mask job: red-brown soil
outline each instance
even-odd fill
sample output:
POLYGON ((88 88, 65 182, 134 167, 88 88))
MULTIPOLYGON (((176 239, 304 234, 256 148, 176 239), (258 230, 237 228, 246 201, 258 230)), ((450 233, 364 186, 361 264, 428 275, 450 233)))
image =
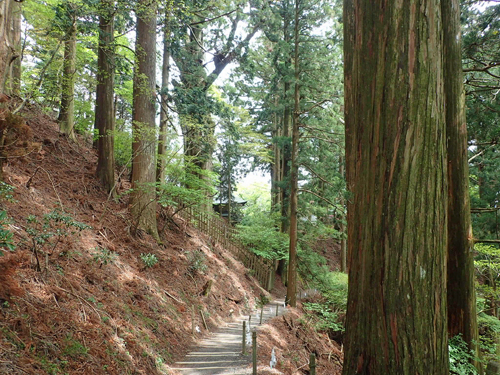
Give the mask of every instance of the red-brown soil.
MULTIPOLYGON (((36 147, 26 148, 26 155, 8 159, 4 169, 4 181, 14 187, 14 202, 2 200, 0 204, 12 220, 7 228, 14 233, 15 251, 0 257, 0 374, 168 374, 169 365, 181 358, 200 336, 206 333, 200 311, 204 316, 209 329, 216 327, 221 321, 252 307, 260 294, 265 293, 242 265, 225 250, 178 217, 166 221, 167 210, 158 211, 161 245, 147 235, 131 236, 132 222, 128 212, 128 197, 122 194, 117 200, 109 199, 95 177, 97 158, 88 141, 80 137, 74 142, 59 134, 57 124, 36 107, 28 105, 21 113, 33 133, 36 147), (55 248, 37 246, 39 250, 35 253, 32 238, 27 231, 29 214, 40 217, 56 210, 92 228, 63 237, 55 248), (159 262, 148 268, 141 259, 141 254, 153 254, 159 262), (191 333, 193 310, 195 323, 203 331, 193 337, 191 333), (213 282, 210 293, 203 297, 204 287, 209 280, 213 282), (193 259, 202 260, 194 264, 193 259), (36 256, 40 265, 38 270, 36 256)), ((273 332, 268 345, 279 346, 290 352, 310 339, 297 320, 300 314, 295 313, 287 318, 287 322, 278 319, 272 326, 273 332)), ((120 178, 118 193, 123 194, 129 186, 124 173, 120 178)), ((298 361, 283 360, 283 365, 295 369, 304 360, 301 355, 298 361)), ((330 350, 307 343, 308 348, 322 354, 330 350)), ((317 374, 336 374, 325 369, 317 374)), ((324 341, 319 335, 314 340, 324 341)))

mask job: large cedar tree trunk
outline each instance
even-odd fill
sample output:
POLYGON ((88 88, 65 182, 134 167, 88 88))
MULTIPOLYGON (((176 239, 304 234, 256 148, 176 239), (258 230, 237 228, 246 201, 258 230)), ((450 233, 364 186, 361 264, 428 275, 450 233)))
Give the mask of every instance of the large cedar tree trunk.
POLYGON ((199 171, 189 172, 196 178, 205 179, 203 171, 210 171, 212 167, 212 156, 215 144, 215 125, 212 119, 209 104, 207 76, 203 62, 204 53, 203 46, 204 29, 200 23, 189 28, 189 32, 185 36, 186 40, 185 51, 177 51, 173 56, 180 71, 181 84, 177 87, 182 94, 176 96, 179 119, 184 138, 184 151, 186 163, 191 163, 199 169, 199 171), (193 98, 197 101, 197 105, 193 105, 193 98))
POLYGON ((440 2, 436 0, 397 2, 375 2, 371 0, 344 0, 345 107, 346 129, 347 181, 351 196, 348 207, 348 239, 349 283, 343 375, 366 374, 374 375, 389 374, 448 374, 448 359, 446 305, 446 247, 447 229, 446 216, 447 202, 445 129, 442 66, 442 30, 440 2))
POLYGON ((13 39, 12 41, 11 24, 12 12, 14 0, 5 0, 0 2, 0 94, 5 92, 5 86, 9 73, 9 66, 15 53, 15 47, 13 39))
POLYGON ((18 95, 20 94, 21 75, 21 48, 22 50, 21 41, 21 17, 22 7, 21 3, 13 1, 12 6, 11 21, 10 32, 10 40, 12 41, 13 51, 11 58, 8 76, 6 84, 7 84, 6 90, 9 94, 18 95))
POLYGON ((156 166, 155 161, 156 143, 155 120, 155 78, 156 56, 156 2, 148 0, 139 0, 136 10, 137 18, 136 43, 136 64, 134 72, 133 99, 133 133, 132 188, 133 192, 130 197, 131 212, 137 229, 143 230, 158 238, 156 218, 156 205, 154 184, 156 179, 156 166))
POLYGON ((101 183, 108 193, 113 191, 115 183, 114 138, 115 121, 114 114, 114 46, 114 31, 113 0, 101 0, 101 14, 99 20, 99 37, 98 60, 95 128, 99 131, 97 140, 98 156, 97 175, 101 183))
POLYGON ((478 333, 476 308, 473 249, 473 239, 470 214, 469 181, 467 154, 467 135, 464 93, 461 59, 460 20, 460 4, 458 0, 442 1, 444 48, 444 81, 446 105, 446 122, 448 165, 448 254, 447 273, 448 328, 449 338, 461 334, 465 341, 478 357, 478 333))
POLYGON ((298 167, 299 145, 299 130, 300 108, 300 95, 299 76, 300 72, 299 61, 299 0, 295 0, 295 14, 294 37, 294 109, 292 127, 292 136, 290 192, 290 217, 289 240, 289 254, 288 267, 287 290, 287 303, 296 308, 297 276, 297 243, 298 227, 297 223, 298 195, 298 167))

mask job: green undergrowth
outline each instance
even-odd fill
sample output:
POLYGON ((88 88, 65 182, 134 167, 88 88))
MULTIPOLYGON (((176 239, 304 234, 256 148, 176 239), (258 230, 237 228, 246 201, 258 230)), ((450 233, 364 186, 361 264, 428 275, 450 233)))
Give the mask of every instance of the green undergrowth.
POLYGON ((317 331, 328 333, 332 337, 336 339, 341 338, 344 328, 344 318, 346 313, 347 301, 347 275, 340 272, 327 272, 322 276, 321 281, 314 285, 320 294, 309 301, 305 301, 303 304, 306 314, 306 318, 313 322, 313 325, 317 331))
POLYGON ((473 352, 469 351, 467 343, 463 339, 461 335, 457 335, 457 336, 450 338, 448 344, 449 352, 449 356, 450 374, 461 375, 479 375, 476 369, 471 362, 476 358, 473 352))
POLYGON ((2 208, 2 202, 9 202, 14 203, 15 201, 13 197, 14 188, 10 185, 0 180, 0 256, 4 255, 4 250, 10 251, 14 251, 16 247, 13 238, 13 234, 8 225, 11 224, 11 219, 7 216, 7 211, 2 208))

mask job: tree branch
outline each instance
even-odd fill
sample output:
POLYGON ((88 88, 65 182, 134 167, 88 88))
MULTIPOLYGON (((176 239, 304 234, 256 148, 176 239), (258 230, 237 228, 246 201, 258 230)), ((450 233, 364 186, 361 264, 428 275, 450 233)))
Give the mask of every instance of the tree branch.
POLYGON ((322 129, 315 127, 304 125, 300 125, 301 128, 313 131, 317 131, 323 133, 323 134, 327 134, 337 136, 341 136, 344 134, 342 133, 333 133, 324 131, 324 129, 322 129))
POLYGON ((40 73, 40 76, 38 81, 31 91, 28 94, 23 100, 19 107, 15 109, 12 113, 12 114, 16 114, 23 109, 27 101, 32 98, 33 94, 34 94, 35 90, 40 88, 45 77, 45 73, 57 54, 62 43, 62 39, 60 40, 59 40, 57 45, 53 51, 53 52, 50 58, 45 65, 40 73))
POLYGON ((337 204, 326 198, 321 196, 318 194, 308 189, 300 188, 299 187, 299 192, 305 192, 315 196, 320 199, 334 207, 340 211, 344 214, 346 213, 344 208, 343 207, 339 207, 337 204))
MULTIPOLYGON (((216 64, 215 68, 208 76, 205 84, 204 91, 208 90, 218 77, 225 67, 237 57, 239 56, 243 47, 247 45, 260 28, 262 23, 260 21, 252 30, 249 34, 247 34, 246 38, 239 43, 231 52, 228 52, 220 62, 219 64, 216 64)), ((227 43, 225 47, 228 47, 227 43)))
POLYGON ((213 17, 214 18, 204 19, 204 20, 192 23, 189 25, 193 26, 213 21, 220 18, 230 15, 235 12, 237 11, 237 8, 226 13, 213 17))
POLYGON ((476 67, 464 69, 463 70, 464 73, 469 72, 483 72, 487 71, 492 68, 498 66, 500 66, 500 62, 496 62, 485 65, 482 67, 476 67))
MULTIPOLYGON (((307 136, 301 135, 300 138, 303 139, 315 139, 323 141, 329 143, 339 145, 338 141, 331 140, 326 138, 315 136, 307 136)), ((340 145, 339 147, 341 147, 340 145)))
POLYGON ((312 169, 308 164, 304 163, 300 163, 301 166, 305 167, 308 171, 314 175, 320 180, 325 183, 331 186, 334 186, 334 184, 327 180, 312 169))
POLYGON ((299 113, 300 115, 306 113, 307 113, 316 107, 320 106, 325 103, 327 102, 331 102, 331 100, 329 99, 325 99, 321 101, 317 103, 316 103, 307 109, 299 113))

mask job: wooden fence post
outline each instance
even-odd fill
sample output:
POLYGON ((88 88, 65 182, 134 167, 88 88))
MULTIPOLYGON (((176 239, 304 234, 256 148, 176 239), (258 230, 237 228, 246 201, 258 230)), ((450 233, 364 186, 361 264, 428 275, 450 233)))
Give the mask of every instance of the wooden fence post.
POLYGON ((312 375, 316 375, 316 360, 315 355, 314 353, 310 353, 310 374, 312 375))
POLYGON ((243 325, 242 346, 242 354, 245 355, 246 349, 246 321, 243 321, 243 325))
POLYGON ((192 309, 192 334, 194 337, 195 333, 195 309, 193 304, 192 309))
POLYGON ((253 349, 252 353, 253 369, 253 375, 257 375, 257 333, 254 331, 252 334, 252 345, 253 349))
POLYGON ((273 285, 273 269, 271 268, 269 268, 268 275, 267 290, 269 293, 272 289, 273 285))

